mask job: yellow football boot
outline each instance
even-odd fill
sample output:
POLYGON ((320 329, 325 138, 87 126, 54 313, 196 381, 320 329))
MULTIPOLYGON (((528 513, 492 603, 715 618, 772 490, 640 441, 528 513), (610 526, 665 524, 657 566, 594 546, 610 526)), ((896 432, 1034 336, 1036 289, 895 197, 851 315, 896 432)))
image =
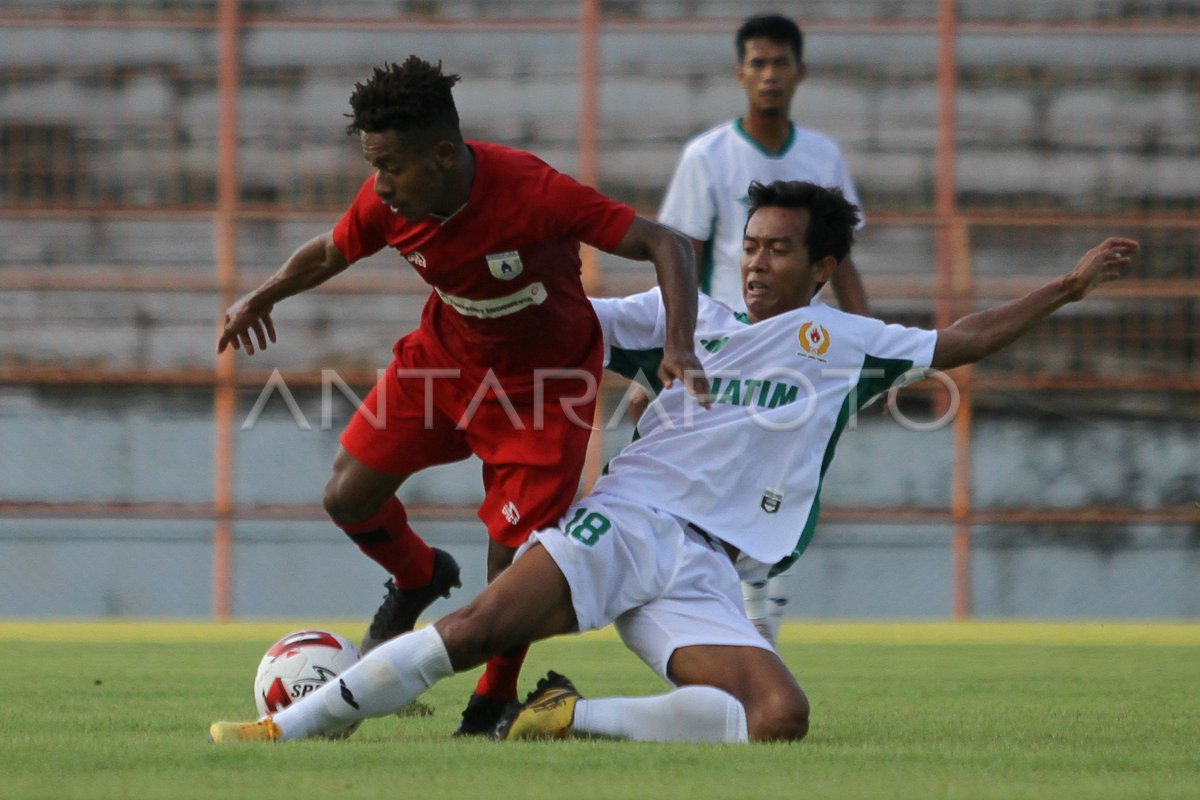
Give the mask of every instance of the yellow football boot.
POLYGON ((213 723, 209 728, 208 737, 209 741, 219 744, 260 741, 277 741, 281 736, 281 731, 271 718, 267 717, 261 720, 252 722, 237 722, 221 721, 213 723))
POLYGON ((569 738, 576 702, 582 697, 569 679, 551 670, 545 678, 541 679, 523 704, 513 704, 505 713, 496 728, 494 738, 501 740, 569 738))

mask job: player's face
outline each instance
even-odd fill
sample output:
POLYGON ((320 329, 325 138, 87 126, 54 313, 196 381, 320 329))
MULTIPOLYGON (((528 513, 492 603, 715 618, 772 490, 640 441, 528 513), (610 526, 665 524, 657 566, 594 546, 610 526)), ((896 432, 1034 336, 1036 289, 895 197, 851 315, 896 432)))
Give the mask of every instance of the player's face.
POLYGON ((454 212, 462 203, 449 196, 452 190, 450 176, 454 160, 454 146, 445 141, 429 146, 412 146, 393 131, 379 133, 362 133, 360 137, 364 157, 375 170, 375 194, 396 213, 415 223, 431 213, 446 215, 454 212))
POLYGON ((811 264, 805 239, 810 213, 807 209, 765 207, 756 211, 748 222, 744 237, 741 267, 744 300, 751 320, 757 322, 809 304, 818 284, 827 282, 838 262, 830 256, 811 264))
POLYGON ((797 62, 796 56, 789 45, 775 42, 765 38, 754 38, 746 41, 744 57, 736 70, 737 79, 747 94, 750 109, 762 113, 788 115, 795 90, 806 74, 805 66, 797 62))

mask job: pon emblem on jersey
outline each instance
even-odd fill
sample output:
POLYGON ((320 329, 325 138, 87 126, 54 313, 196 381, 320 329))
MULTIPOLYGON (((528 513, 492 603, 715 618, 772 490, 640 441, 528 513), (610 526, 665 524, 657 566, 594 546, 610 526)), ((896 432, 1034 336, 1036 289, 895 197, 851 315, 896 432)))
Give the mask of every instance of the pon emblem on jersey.
POLYGON ((517 251, 506 252, 486 255, 489 268, 494 277, 503 280, 510 280, 521 274, 523 270, 523 264, 517 251))
POLYGON ((831 341, 828 330, 822 325, 810 321, 803 323, 798 332, 798 340, 805 354, 820 359, 829 349, 831 341))

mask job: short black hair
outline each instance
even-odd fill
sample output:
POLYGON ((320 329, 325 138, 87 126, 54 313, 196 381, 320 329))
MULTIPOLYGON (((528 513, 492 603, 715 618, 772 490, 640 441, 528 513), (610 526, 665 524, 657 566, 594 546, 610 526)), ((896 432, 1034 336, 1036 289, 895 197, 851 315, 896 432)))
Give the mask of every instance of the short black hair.
POLYGON ((750 203, 748 221, 759 208, 776 207, 806 209, 811 213, 805 235, 805 241, 810 261, 814 263, 827 256, 832 256, 840 263, 849 253, 856 227, 860 221, 859 208, 845 198, 840 188, 827 188, 805 181, 776 181, 765 185, 755 181, 750 184, 748 195, 750 203))
POLYGON ((776 43, 789 45, 795 54, 797 64, 803 61, 803 35, 797 23, 790 18, 777 14, 760 14, 746 18, 738 29, 735 40, 739 65, 744 60, 746 48, 746 42, 751 39, 764 38, 776 43))
POLYGON ((356 83, 350 101, 353 113, 346 115, 352 119, 346 128, 347 134, 395 132, 401 134, 413 132, 426 132, 460 141, 459 119, 452 94, 452 87, 460 80, 460 76, 443 74, 440 62, 435 66, 411 54, 402 64, 388 63, 376 68, 365 83, 356 83))

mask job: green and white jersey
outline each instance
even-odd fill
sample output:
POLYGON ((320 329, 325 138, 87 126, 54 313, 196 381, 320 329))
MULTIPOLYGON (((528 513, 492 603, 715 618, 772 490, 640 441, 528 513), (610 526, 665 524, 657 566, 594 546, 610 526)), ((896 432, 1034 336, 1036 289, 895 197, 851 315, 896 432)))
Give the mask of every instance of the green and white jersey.
MULTIPOLYGON (((709 410, 698 405, 679 382, 659 394, 638 422, 638 437, 613 459, 594 489, 673 514, 736 547, 753 560, 782 569, 799 556, 810 542, 819 512, 819 491, 838 439, 853 414, 898 382, 914 381, 931 364, 937 332, 905 327, 843 312, 820 302, 753 324, 721 303, 701 295, 695 347, 711 384, 714 403, 709 410)), ((631 378, 639 368, 653 376, 665 339, 665 311, 659 289, 622 299, 592 299, 604 333, 606 366, 631 378)))
POLYGON ((856 190, 838 145, 827 137, 814 131, 793 126, 791 138, 778 154, 768 153, 745 133, 739 119, 718 126, 694 138, 685 146, 661 207, 659 221, 699 241, 709 243, 700 269, 701 289, 736 310, 745 310, 739 273, 744 229, 747 219, 748 187, 753 180, 768 183, 778 180, 805 180, 824 187, 839 187, 850 202, 860 204, 856 190))

